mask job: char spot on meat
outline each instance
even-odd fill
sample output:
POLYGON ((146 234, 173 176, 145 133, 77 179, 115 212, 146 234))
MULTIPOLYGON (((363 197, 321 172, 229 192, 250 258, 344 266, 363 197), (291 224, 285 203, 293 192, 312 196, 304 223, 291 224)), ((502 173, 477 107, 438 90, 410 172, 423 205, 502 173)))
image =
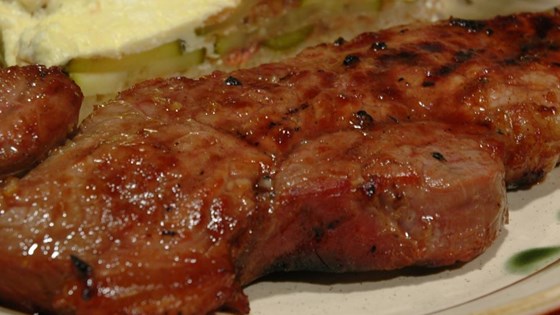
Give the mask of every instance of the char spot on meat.
POLYGON ((444 155, 439 152, 432 152, 432 157, 439 161, 443 161, 442 162, 446 161, 446 157, 445 159, 444 155))
POLYGON ((372 44, 371 49, 375 50, 373 51, 378 51, 387 49, 387 44, 385 42, 381 41, 377 41, 372 44))
POLYGON ((86 262, 78 257, 74 255, 70 255, 70 259, 72 264, 74 268, 77 272, 80 279, 84 284, 84 288, 82 292, 82 298, 85 300, 90 300, 93 294, 93 280, 91 277, 93 273, 93 268, 86 262))
POLYGON ((346 42, 346 40, 342 37, 337 38, 334 42, 334 45, 337 46, 341 46, 345 44, 346 42))
POLYGON ((383 64, 390 66, 390 63, 394 62, 399 63, 401 63, 412 66, 417 66, 418 62, 418 55, 416 52, 408 51, 399 51, 399 52, 391 54, 384 54, 379 57, 379 61, 383 64))
POLYGON ((367 182, 362 185, 362 189, 366 196, 371 198, 372 197, 375 195, 376 191, 376 185, 374 181, 370 181, 368 182, 367 182))
POLYGON ((325 232, 323 228, 321 227, 316 227, 312 228, 314 239, 314 240, 318 242, 322 240, 323 237, 325 232))
POLYGON ((473 58, 475 52, 471 49, 467 49, 469 50, 461 50, 455 53, 454 57, 454 61, 457 63, 462 63, 467 61, 473 58))
POLYGON ((491 28, 487 28, 485 32, 486 32, 486 35, 490 36, 494 34, 494 30, 491 28))
POLYGON ((539 38, 545 38, 548 34, 550 30, 554 27, 554 24, 549 17, 545 16, 538 16, 533 20, 535 31, 536 33, 539 38))
POLYGON ((370 253, 372 253, 372 254, 376 252, 377 250, 377 249, 376 245, 372 245, 370 249, 370 253))
POLYGON ((43 79, 47 77, 49 73, 48 70, 49 69, 43 66, 40 66, 38 70, 38 75, 39 75, 41 79, 43 79))
POLYGON ((225 84, 228 86, 241 86, 242 84, 240 80, 232 76, 228 76, 225 81, 225 84))
POLYGON ((533 170, 528 172, 525 172, 521 178, 515 182, 511 183, 508 184, 507 189, 510 190, 518 190, 527 189, 544 179, 546 173, 541 169, 537 170, 533 170))
POLYGON ((425 43, 421 43, 419 46, 421 49, 431 53, 442 52, 444 48, 442 44, 437 42, 423 42, 425 43))
POLYGON ((470 20, 464 19, 455 18, 451 18, 449 21, 449 25, 464 28, 469 32, 476 32, 480 31, 486 27, 486 23, 481 21, 470 20))
POLYGON ((339 226, 341 222, 339 221, 341 220, 336 220, 334 221, 333 221, 329 223, 328 222, 327 228, 328 230, 332 230, 339 226))
POLYGON ((178 233, 176 231, 170 230, 162 230, 161 233, 162 236, 176 236, 178 233))
POLYGON ((87 278, 91 276, 93 272, 93 268, 87 263, 78 257, 74 255, 70 255, 70 258, 73 266, 80 276, 80 277, 87 278))
POLYGON ((439 76, 444 76, 449 74, 453 72, 455 68, 456 67, 454 67, 450 65, 444 65, 435 72, 436 75, 439 76))
POLYGON ((354 114, 351 120, 351 124, 353 125, 355 129, 364 129, 372 126, 374 122, 374 120, 372 116, 368 114, 365 110, 360 110, 354 114))
POLYGON ((356 64, 360 61, 360 58, 358 56, 354 55, 348 55, 344 58, 343 63, 343 65, 347 67, 352 66, 356 64))
POLYGON ((288 115, 292 115, 297 113, 308 108, 309 106, 309 104, 305 103, 302 104, 294 108, 290 108, 286 113, 288 115))
POLYGON ((435 86, 435 83, 436 82, 427 80, 422 83, 422 87, 431 87, 435 86))

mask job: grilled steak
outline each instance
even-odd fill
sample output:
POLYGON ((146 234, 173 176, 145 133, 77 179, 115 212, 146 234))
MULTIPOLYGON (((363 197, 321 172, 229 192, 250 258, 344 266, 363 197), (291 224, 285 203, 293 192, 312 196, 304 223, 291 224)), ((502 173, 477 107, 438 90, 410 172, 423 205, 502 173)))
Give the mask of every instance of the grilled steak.
POLYGON ((66 140, 67 134, 75 128, 77 124, 82 95, 77 86, 58 68, 47 68, 39 66, 18 67, 0 68, 0 180, 9 175, 19 173, 30 168, 43 158, 52 147, 61 144, 66 140))
POLYGON ((318 46, 284 62, 231 73, 218 72, 197 81, 185 78, 159 79, 144 82, 97 108, 81 127, 77 136, 21 179, 11 178, 4 184, 0 196, 0 298, 4 303, 24 310, 69 313, 155 314, 160 313, 203 314, 222 307, 248 313, 248 302, 241 288, 265 273, 281 270, 320 270, 336 272, 400 268, 413 265, 442 266, 472 260, 492 243, 506 218, 505 188, 527 187, 541 179, 557 163, 560 141, 557 109, 560 72, 560 17, 555 14, 527 14, 484 21, 451 20, 432 25, 407 26, 363 35, 347 43, 318 46))

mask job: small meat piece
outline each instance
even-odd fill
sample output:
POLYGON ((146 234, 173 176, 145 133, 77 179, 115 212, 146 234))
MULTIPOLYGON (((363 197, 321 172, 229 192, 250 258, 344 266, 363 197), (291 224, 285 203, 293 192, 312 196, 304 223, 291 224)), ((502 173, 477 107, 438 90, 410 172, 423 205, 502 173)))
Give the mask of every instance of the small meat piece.
POLYGON ((560 83, 560 17, 556 14, 527 14, 482 21, 451 20, 430 25, 406 26, 361 36, 343 44, 318 46, 282 63, 228 73, 217 72, 199 80, 180 78, 147 80, 97 108, 81 126, 78 135, 25 176, 7 181, 0 189, 0 299, 5 304, 32 312, 136 314, 204 314, 223 307, 245 314, 250 308, 241 288, 265 273, 281 270, 320 270, 338 272, 401 268, 407 266, 443 266, 471 260, 487 248, 499 232, 506 216, 506 185, 515 189, 536 183, 558 162, 560 135, 557 109, 560 83))
POLYGON ((34 66, 0 68, 0 180, 5 177, 23 172, 35 165, 46 156, 50 150, 65 141, 69 133, 76 128, 80 106, 82 101, 82 95, 77 85, 73 82, 58 68, 50 68, 32 65, 34 66))
POLYGON ((292 270, 311 270, 335 272, 396 269, 409 266, 443 266, 469 261, 489 246, 503 226, 506 213, 506 200, 501 146, 485 135, 486 130, 462 130, 443 124, 427 122, 395 124, 364 132, 354 131, 342 131, 323 136, 298 146, 279 166, 270 191, 274 196, 265 204, 260 221, 254 222, 251 233, 259 237, 248 236, 250 247, 243 243, 242 256, 237 260, 241 283, 247 283, 268 272, 292 270))

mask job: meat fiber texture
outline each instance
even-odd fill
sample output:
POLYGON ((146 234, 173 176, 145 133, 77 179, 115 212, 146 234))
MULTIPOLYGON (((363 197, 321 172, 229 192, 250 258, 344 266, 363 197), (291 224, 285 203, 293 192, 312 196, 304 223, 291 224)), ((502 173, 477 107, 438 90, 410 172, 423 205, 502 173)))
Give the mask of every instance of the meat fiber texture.
POLYGON ((506 189, 526 188, 539 181, 559 162, 560 15, 553 13, 500 17, 486 21, 451 20, 429 25, 404 26, 308 49, 293 59, 230 73, 217 72, 197 80, 182 77, 147 81, 121 93, 116 99, 100 105, 81 125, 78 134, 23 177, 6 179, 0 194, 0 298, 4 304, 31 312, 94 314, 204 314, 221 308, 247 314, 250 305, 241 288, 271 271, 312 270, 335 272, 396 269, 411 266, 446 266, 471 260, 492 244, 507 218, 506 189))

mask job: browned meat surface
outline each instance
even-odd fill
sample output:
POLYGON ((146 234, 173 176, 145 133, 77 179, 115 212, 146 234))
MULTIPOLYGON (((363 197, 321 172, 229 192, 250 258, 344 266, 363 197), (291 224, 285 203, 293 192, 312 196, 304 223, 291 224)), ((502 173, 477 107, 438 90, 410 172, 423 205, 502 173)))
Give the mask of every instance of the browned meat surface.
POLYGON ((285 62, 227 74, 217 73, 197 81, 184 78, 146 81, 97 109, 84 123, 76 137, 21 179, 7 179, 0 193, 0 298, 4 304, 31 311, 89 314, 202 314, 223 307, 247 313, 249 303, 240 288, 270 271, 301 269, 335 271, 391 269, 414 265, 439 266, 472 260, 493 242, 506 216, 505 188, 532 185, 558 162, 558 112, 560 17, 555 15, 521 15, 480 22, 453 20, 433 25, 404 27, 361 36, 350 42, 319 46, 285 62))
POLYGON ((50 149, 64 142, 67 136, 77 125, 79 111, 82 99, 82 95, 77 86, 58 68, 47 68, 40 66, 0 68, 0 180, 6 176, 19 173, 32 167, 47 154, 50 149))

